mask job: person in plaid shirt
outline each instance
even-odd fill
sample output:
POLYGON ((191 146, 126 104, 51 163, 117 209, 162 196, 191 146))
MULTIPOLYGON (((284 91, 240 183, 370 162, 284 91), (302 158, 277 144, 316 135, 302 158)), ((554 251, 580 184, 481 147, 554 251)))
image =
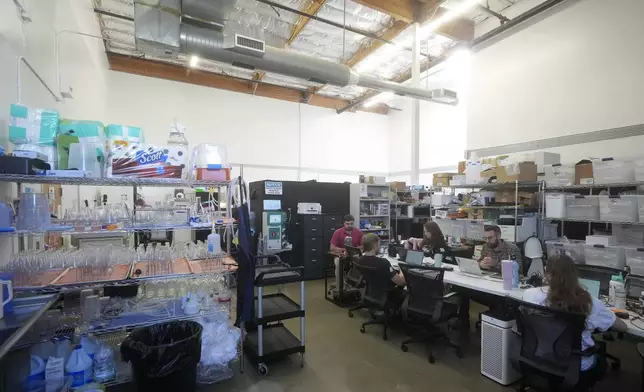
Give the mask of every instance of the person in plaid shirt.
POLYGON ((488 270, 497 272, 501 272, 501 264, 502 260, 509 260, 511 255, 514 255, 519 265, 519 273, 522 274, 522 257, 521 252, 517 246, 512 243, 501 240, 501 231, 499 227, 495 225, 485 225, 484 230, 484 239, 485 243, 483 247, 479 261, 479 266, 484 270, 488 270))

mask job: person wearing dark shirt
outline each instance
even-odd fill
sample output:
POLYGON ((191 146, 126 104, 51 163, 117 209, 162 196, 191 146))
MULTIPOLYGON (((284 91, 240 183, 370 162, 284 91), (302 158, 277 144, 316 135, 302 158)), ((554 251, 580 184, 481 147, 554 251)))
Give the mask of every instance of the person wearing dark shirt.
POLYGON ((366 266, 376 268, 382 276, 389 279, 398 286, 403 287, 407 284, 402 273, 395 271, 388 260, 377 256, 379 251, 380 238, 376 234, 370 233, 363 236, 362 240, 363 252, 363 256, 359 259, 358 264, 366 266))
POLYGON ((422 250, 427 258, 428 257, 435 259, 437 254, 443 254, 442 263, 455 264, 457 263, 450 249, 445 240, 445 237, 437 223, 433 221, 427 221, 423 227, 423 238, 409 238, 405 244, 406 249, 422 250))
MULTIPOLYGON (((522 259, 522 258, 520 249, 514 244, 501 239, 501 229, 495 225, 485 225, 484 230, 484 238, 485 242, 479 260, 479 265, 481 269, 497 272, 501 271, 502 260, 509 260, 511 256, 515 256, 517 261, 522 259)), ((519 272, 522 276, 522 263, 519 261, 519 272)))

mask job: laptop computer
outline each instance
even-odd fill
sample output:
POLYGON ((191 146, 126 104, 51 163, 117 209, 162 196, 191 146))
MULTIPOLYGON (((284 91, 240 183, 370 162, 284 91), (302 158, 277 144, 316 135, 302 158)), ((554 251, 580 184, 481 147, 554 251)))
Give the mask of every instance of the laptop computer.
POLYGON ((582 287, 591 295, 591 297, 599 299, 600 297, 600 281, 594 280, 589 279, 579 278, 579 282, 582 287))
POLYGON ((479 277, 488 277, 496 279, 501 279, 501 274, 496 272, 486 271, 481 270, 477 260, 467 258, 457 257, 457 262, 459 266, 460 271, 464 274, 479 277))
POLYGON ((421 266, 424 258, 424 254, 422 251, 408 250, 407 250, 405 258, 405 263, 406 263, 412 266, 421 266))

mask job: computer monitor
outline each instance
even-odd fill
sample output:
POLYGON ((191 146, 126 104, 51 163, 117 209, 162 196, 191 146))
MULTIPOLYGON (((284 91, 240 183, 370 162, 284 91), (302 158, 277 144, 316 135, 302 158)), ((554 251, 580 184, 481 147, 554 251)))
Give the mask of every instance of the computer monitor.
POLYGON ((579 278, 579 282, 582 287, 591 295, 591 297, 599 299, 600 291, 600 281, 594 280, 589 279, 579 278))
POLYGON ((405 259, 405 263, 415 266, 421 266, 423 261, 424 255, 423 251, 407 250, 405 259))

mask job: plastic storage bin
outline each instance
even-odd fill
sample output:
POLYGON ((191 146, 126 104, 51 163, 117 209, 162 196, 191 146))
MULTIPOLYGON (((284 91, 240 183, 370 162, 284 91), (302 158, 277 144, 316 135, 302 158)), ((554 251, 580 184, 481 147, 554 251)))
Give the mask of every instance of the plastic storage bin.
POLYGON ((576 264, 585 264, 584 248, 585 242, 576 240, 569 242, 564 242, 553 240, 555 241, 545 241, 548 258, 553 258, 558 256, 562 253, 569 256, 573 259, 576 264))
POLYGON ((591 220, 595 220, 599 219, 599 201, 598 196, 567 195, 566 195, 566 218, 585 220, 586 219, 591 220))
POLYGON ((638 202, 638 214, 639 222, 644 222, 644 196, 637 196, 638 202))
POLYGON ((432 220, 435 221, 438 225, 444 235, 451 235, 452 221, 451 219, 435 218, 432 220))
POLYGON ((635 181, 640 182, 644 182, 644 159, 640 159, 633 161, 633 162, 635 181))
POLYGON ((612 158, 603 158, 600 160, 593 160, 593 175, 595 184, 618 183, 633 182, 635 178, 633 163, 630 161, 619 161, 612 158))
POLYGON ((625 247, 625 256, 626 266, 630 267, 630 274, 639 276, 644 277, 644 245, 641 247, 625 247))
POLYGON ((193 148, 192 152, 190 166, 191 164, 190 178, 197 180, 220 181, 230 180, 230 167, 227 158, 227 152, 225 146, 209 144, 200 144, 193 148))
POLYGON ((546 197, 545 203, 546 205, 546 218, 566 218, 566 195, 553 193, 553 194, 548 193, 545 197, 546 197))
MULTIPOLYGON (((465 237, 467 236, 468 228, 470 221, 467 220, 453 219, 451 221, 451 231, 449 232, 448 233, 457 238, 465 237)), ((444 232, 444 234, 448 234, 446 233, 444 232)))
POLYGON ((471 239, 478 240, 482 240, 484 236, 484 226, 485 224, 483 220, 473 220, 468 222, 466 236, 471 239))
POLYGON ((638 196, 632 195, 616 195, 614 196, 599 196, 600 214, 600 219, 605 221, 628 222, 636 222, 639 220, 638 201, 638 196))
POLYGON ((644 278, 632 276, 628 276, 625 283, 626 287, 626 294, 628 298, 637 299, 639 298, 642 292, 644 292, 644 278))
POLYGON ((544 178, 546 182, 546 186, 551 187, 557 187, 575 185, 575 164, 553 164, 551 165, 544 165, 544 178))
POLYGON ((622 270, 625 266, 625 255, 624 248, 620 247, 596 245, 584 245, 585 264, 589 265, 612 268, 622 270))

